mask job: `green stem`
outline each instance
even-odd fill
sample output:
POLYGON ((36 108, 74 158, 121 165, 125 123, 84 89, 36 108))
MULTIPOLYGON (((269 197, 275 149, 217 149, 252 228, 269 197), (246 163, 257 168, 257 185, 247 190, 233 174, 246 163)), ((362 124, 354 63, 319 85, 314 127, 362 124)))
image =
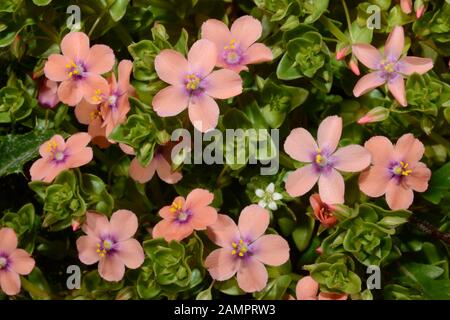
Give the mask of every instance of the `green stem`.
POLYGON ((351 22, 349 13, 348 8, 346 4, 345 0, 341 0, 342 4, 344 8, 346 19, 350 36, 351 40, 352 45, 353 43, 353 37, 351 29, 351 22))
POLYGON ((348 43, 350 42, 347 36, 341 31, 340 31, 338 27, 331 22, 331 20, 324 16, 322 16, 319 20, 338 40, 344 43, 348 43))
POLYGON ((37 297, 43 299, 51 299, 51 296, 46 292, 37 287, 29 281, 24 277, 21 277, 21 284, 24 289, 28 292, 35 297, 37 297))
POLYGON ((96 20, 90 30, 88 34, 88 36, 90 39, 93 32, 97 26, 98 24, 105 14, 106 11, 103 11, 100 15, 96 20))
POLYGON ((434 141, 439 144, 443 145, 446 149, 447 153, 449 156, 450 158, 450 142, 446 139, 444 138, 440 135, 434 132, 431 132, 430 136, 429 134, 430 139, 434 141))

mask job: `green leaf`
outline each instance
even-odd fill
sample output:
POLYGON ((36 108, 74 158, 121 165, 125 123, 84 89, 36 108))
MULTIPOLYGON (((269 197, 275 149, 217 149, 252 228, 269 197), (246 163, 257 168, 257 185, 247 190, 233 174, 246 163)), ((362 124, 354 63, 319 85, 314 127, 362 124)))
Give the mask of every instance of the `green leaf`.
POLYGON ((295 244, 298 250, 301 251, 305 250, 308 246, 312 235, 315 223, 315 219, 307 215, 303 215, 300 219, 299 224, 299 226, 293 231, 292 236, 295 244))
POLYGON ((444 196, 448 195, 450 188, 450 162, 433 172, 429 185, 428 191, 422 195, 424 198, 434 204, 439 204, 444 196))
POLYGON ((0 176, 2 176, 14 173, 21 173, 25 164, 29 161, 33 160, 38 154, 38 150, 40 145, 53 136, 54 132, 48 131, 40 132, 42 131, 32 131, 28 133, 19 135, 10 134, 4 136, 0 136, 0 176))
POLYGON ((49 4, 51 4, 49 3, 53 0, 33 0, 33 3, 38 6, 45 6, 49 4))
POLYGON ((116 0, 112 6, 110 7, 109 12, 113 20, 117 22, 118 21, 122 19, 122 18, 125 14, 130 0, 116 0))

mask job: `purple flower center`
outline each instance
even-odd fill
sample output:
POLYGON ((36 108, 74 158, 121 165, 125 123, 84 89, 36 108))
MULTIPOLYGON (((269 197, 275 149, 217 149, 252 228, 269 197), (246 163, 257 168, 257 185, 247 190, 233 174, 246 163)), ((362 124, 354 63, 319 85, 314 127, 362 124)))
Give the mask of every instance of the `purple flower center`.
POLYGON ((238 44, 233 38, 229 43, 228 45, 224 46, 223 50, 221 54, 221 57, 224 62, 229 65, 238 65, 242 62, 243 58, 243 53, 238 44))
POLYGON ((231 246, 233 248, 231 252, 232 255, 237 257, 238 258, 245 258, 251 255, 252 254, 251 249, 248 242, 243 240, 243 239, 238 240, 240 241, 232 242, 231 246))
POLYGON ((78 80, 83 78, 86 71, 86 65, 81 61, 75 61, 77 62, 71 61, 70 63, 66 64, 66 70, 68 73, 69 77, 75 80, 78 80))
POLYGON ((316 172, 321 173, 326 173, 330 172, 330 171, 333 166, 333 159, 331 155, 327 150, 319 149, 317 151, 312 154, 312 162, 316 172))
POLYGON ((201 75, 194 73, 190 73, 185 76, 184 81, 185 88, 188 94, 192 96, 193 95, 195 96, 200 94, 203 93, 204 89, 205 82, 201 75))
POLYGON ((380 61, 379 69, 381 72, 381 76, 384 80, 389 81, 393 80, 394 79, 398 76, 399 67, 397 61, 398 60, 391 57, 389 57, 380 61))
POLYGON ((51 140, 48 144, 47 149, 48 147, 48 151, 51 155, 51 161, 56 164, 59 164, 65 162, 67 155, 65 150, 61 150, 58 146, 57 142, 55 140, 51 140))
POLYGON ((390 164, 389 170, 393 177, 394 177, 400 180, 401 179, 404 177, 408 176, 413 172, 410 168, 409 170, 409 164, 406 162, 401 161, 399 162, 395 161, 390 164))
POLYGON ((98 253, 100 257, 104 257, 115 253, 117 249, 117 243, 115 239, 113 237, 109 236, 104 236, 106 237, 102 237, 100 242, 98 243, 97 244, 97 248, 96 252, 98 253))
POLYGON ((191 219, 192 215, 192 211, 183 209, 182 203, 181 203, 174 201, 171 206, 170 210, 175 216, 175 221, 182 224, 186 223, 191 219))
POLYGON ((9 260, 8 258, 5 254, 1 253, 3 254, 0 254, 0 270, 2 270, 7 269, 10 263, 9 264, 9 260))

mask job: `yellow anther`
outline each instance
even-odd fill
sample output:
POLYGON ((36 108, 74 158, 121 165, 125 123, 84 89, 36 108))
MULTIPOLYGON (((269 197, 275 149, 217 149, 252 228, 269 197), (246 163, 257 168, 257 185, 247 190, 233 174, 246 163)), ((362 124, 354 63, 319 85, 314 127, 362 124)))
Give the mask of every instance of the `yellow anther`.
POLYGON ((237 244, 234 242, 233 241, 232 246, 233 248, 237 248, 237 244))
POLYGON ((241 239, 240 238, 239 244, 243 245, 241 244, 243 244, 243 240, 241 239))
POLYGON ((320 164, 322 162, 323 158, 321 154, 319 154, 321 153, 317 154, 315 160, 317 164, 320 164))
POLYGON ((174 213, 182 209, 182 207, 181 203, 179 203, 175 201, 174 201, 171 206, 169 210, 170 210, 170 212, 174 213))
POLYGON ((47 148, 48 152, 51 152, 57 149, 57 144, 55 140, 52 140, 48 142, 47 148))
POLYGON ((104 240, 103 243, 103 247, 107 249, 111 249, 111 242, 106 240, 104 240))
POLYGON ((243 257, 244 253, 243 252, 239 252, 238 256, 239 255, 241 257, 243 257))
POLYGON ((238 252, 236 250, 232 250, 231 254, 232 252, 232 255, 234 255, 238 252))

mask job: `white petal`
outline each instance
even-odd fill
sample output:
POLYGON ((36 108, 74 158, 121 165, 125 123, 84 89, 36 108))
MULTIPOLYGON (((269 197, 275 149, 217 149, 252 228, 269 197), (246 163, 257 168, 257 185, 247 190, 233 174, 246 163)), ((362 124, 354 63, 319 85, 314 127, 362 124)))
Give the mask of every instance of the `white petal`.
POLYGON ((261 189, 256 189, 255 192, 256 195, 261 198, 264 196, 265 192, 261 189))
POLYGON ((273 201, 269 203, 269 208, 272 210, 277 210, 277 204, 273 201))
POLYGON ((274 183, 271 183, 267 186, 266 191, 266 192, 273 193, 275 189, 274 183))
POLYGON ((281 200, 283 198, 281 194, 276 192, 274 194, 273 192, 272 199, 276 201, 278 200, 281 200))
POLYGON ((261 199, 258 203, 259 206, 263 208, 265 208, 267 205, 266 201, 262 200, 261 199))

